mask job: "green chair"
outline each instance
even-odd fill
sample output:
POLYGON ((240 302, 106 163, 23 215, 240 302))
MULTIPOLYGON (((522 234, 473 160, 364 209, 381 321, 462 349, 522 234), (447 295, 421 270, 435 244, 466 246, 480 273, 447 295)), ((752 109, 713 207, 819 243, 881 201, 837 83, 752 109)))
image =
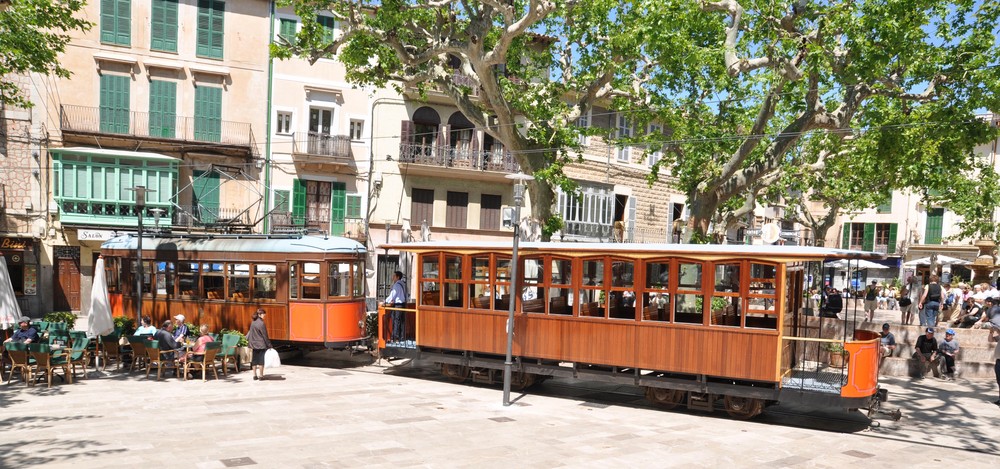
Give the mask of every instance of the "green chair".
POLYGON ((50 323, 46 321, 35 321, 33 324, 36 330, 39 334, 48 330, 50 323))
MULTIPOLYGON (((90 350, 89 352, 90 339, 84 336, 83 338, 74 340, 72 347, 70 351, 69 360, 73 376, 75 377, 75 367, 78 365, 82 366, 83 370, 83 377, 88 379, 87 366, 90 361, 90 350)), ((95 365, 95 372, 96 370, 96 363, 95 365)))
POLYGON ((218 356, 222 363, 222 368, 225 376, 228 376, 227 371, 229 362, 232 361, 236 372, 240 372, 239 367, 237 350, 237 346, 241 336, 234 334, 222 334, 221 349, 217 356, 218 356))
POLYGON ((78 331, 74 330, 69 332, 69 334, 71 345, 76 343, 78 341, 87 339, 87 331, 78 331))
POLYGON ((35 360, 37 372, 44 374, 47 379, 48 387, 51 387, 53 372, 57 369, 63 369, 64 373, 63 377, 68 384, 72 384, 72 377, 68 355, 52 350, 52 345, 39 343, 28 344, 28 351, 35 360))
POLYGON ((51 322, 48 326, 48 331, 57 331, 68 332, 70 329, 68 323, 58 322, 51 322))
POLYGON ((17 370, 25 381, 26 385, 34 384, 32 378, 35 363, 34 358, 31 357, 28 350, 28 344, 21 342, 9 342, 4 344, 4 347, 11 359, 12 363, 7 379, 9 385, 12 381, 13 371, 17 370))

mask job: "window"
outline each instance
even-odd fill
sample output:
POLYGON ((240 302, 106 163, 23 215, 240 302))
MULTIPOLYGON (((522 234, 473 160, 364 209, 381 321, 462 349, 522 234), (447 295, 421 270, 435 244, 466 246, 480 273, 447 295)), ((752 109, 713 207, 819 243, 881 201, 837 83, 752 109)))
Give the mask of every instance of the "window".
POLYGON ((225 4, 224 0, 198 0, 197 39, 196 56, 218 59, 223 59, 224 37, 224 22, 225 4))
MULTIPOLYGON (((581 129, 588 129, 590 126, 590 117, 589 113, 583 113, 579 118, 577 124, 581 129)), ((585 133, 578 136, 578 143, 582 146, 587 145, 588 141, 588 137, 585 133)))
MULTIPOLYGON (((654 143, 648 156, 648 163, 649 167, 653 167, 662 157, 662 145, 658 143, 654 143)), ((662 136, 662 128, 660 125, 652 124, 649 127, 649 133, 654 140, 658 141, 662 136)))
POLYGON ((363 138, 364 126, 364 121, 355 119, 351 119, 349 126, 350 138, 353 140, 360 140, 363 138))
POLYGON ((490 260, 490 255, 482 255, 480 256, 471 256, 470 260, 472 268, 472 275, 471 282, 469 286, 469 294, 471 301, 470 307, 474 309, 492 309, 493 300, 493 290, 490 260))
POLYGON ((643 302, 644 308, 642 318, 643 321, 669 321, 670 309, 669 276, 670 265, 668 261, 664 260, 662 261, 650 261, 645 264, 646 273, 645 282, 646 280, 643 302))
POLYGON ((323 135, 327 136, 331 134, 332 121, 333 117, 333 111, 329 109, 310 108, 310 119, 309 130, 310 134, 323 135))
POLYGON ((353 264, 353 296, 356 298, 365 297, 365 287, 366 283, 365 276, 366 275, 365 262, 363 261, 358 261, 353 264))
POLYGON ((893 196, 891 192, 890 194, 877 205, 876 209, 878 214, 887 214, 892 212, 892 208, 893 196))
POLYGON ((563 233, 567 235, 581 236, 597 238, 606 238, 610 236, 615 203, 611 187, 592 184, 580 181, 579 194, 563 192, 560 188, 557 198, 558 210, 565 222, 563 233))
POLYGON ((467 228, 468 193, 464 192, 457 192, 447 191, 447 197, 446 220, 446 226, 450 228, 467 228))
POLYGON ((176 294, 175 288, 176 276, 175 264, 172 262, 156 262, 156 296, 163 297, 173 298, 176 294))
POLYGON ((150 49, 155 50, 173 52, 177 52, 178 28, 178 0, 152 0, 151 23, 151 38, 150 49))
POLYGON ((333 187, 332 182, 308 180, 304 181, 305 199, 305 205, 304 220, 307 227, 325 231, 329 231, 330 213, 333 187))
POLYGON ((420 290, 421 292, 420 305, 427 305, 440 306, 441 302, 440 285, 440 261, 437 254, 421 256, 421 267, 420 290))
POLYGON ((501 195, 481 194, 480 221, 480 230, 499 230, 501 223, 501 195))
POLYGON ((182 298, 195 299, 200 298, 200 264, 196 262, 181 262, 177 264, 177 280, 179 288, 179 293, 182 298))
POLYGON ((944 208, 931 208, 927 212, 924 244, 941 244, 942 236, 944 212, 944 208))
POLYGON ((549 304, 549 314, 556 315, 573 315, 572 277, 572 268, 573 264, 572 260, 553 258, 550 264, 550 285, 548 298, 549 304))
POLYGON ((286 190, 274 190, 274 212, 290 212, 290 191, 286 190))
POLYGON ((105 133, 128 134, 130 129, 129 123, 130 119, 130 77, 126 76, 105 74, 100 76, 100 130, 105 133))
POLYGON ((362 198, 360 195, 352 194, 346 196, 345 219, 362 219, 361 204, 362 198))
POLYGON ((317 16, 317 22, 322 30, 322 38, 323 42, 332 42, 334 39, 335 25, 335 21, 333 17, 323 16, 317 16))
POLYGON ((277 111, 276 116, 276 123, 275 134, 291 134, 292 114, 291 112, 283 111, 277 111))
POLYGON ((176 82, 157 80, 150 80, 149 109, 149 128, 150 136, 155 137, 171 138, 175 137, 176 115, 176 82))
POLYGON ((702 290, 702 263, 678 262, 677 286, 675 298, 674 313, 675 323, 703 324, 704 310, 703 306, 704 296, 702 290))
POLYGON ((749 287, 747 291, 748 300, 745 321, 745 327, 750 328, 777 329, 777 316, 775 308, 776 302, 776 277, 777 269, 774 265, 750 263, 749 287))
POLYGON ((634 262, 622 260, 612 260, 611 265, 611 288, 609 293, 608 310, 608 317, 615 319, 635 319, 634 262))
POLYGON ((250 285, 250 264, 229 264, 228 277, 228 292, 230 300, 236 302, 246 302, 251 300, 250 285))
MULTIPOLYGON (((629 119, 622 114, 618 113, 618 123, 617 138, 622 139, 629 139, 632 135, 632 125, 629 119)), ((630 161, 631 149, 627 143, 619 143, 617 153, 617 161, 626 163, 630 161)))
POLYGON ((444 296, 444 306, 453 307, 464 307, 463 282, 463 273, 462 266, 463 256, 459 255, 445 255, 445 259, 444 296))
POLYGON ((350 282, 351 278, 351 264, 347 262, 342 261, 338 262, 329 262, 329 274, 328 297, 346 297, 351 296, 350 282))
POLYGON ((582 261, 582 281, 580 293, 580 316, 589 317, 604 317, 604 309, 605 293, 603 289, 604 285, 604 263, 603 259, 591 259, 582 261))
POLYGON ((740 293, 740 281, 741 265, 738 261, 733 263, 720 263, 715 265, 714 290, 710 307, 712 325, 740 327, 742 313, 740 293))
POLYGON ((278 37, 292 45, 294 45, 297 31, 297 21, 293 19, 281 18, 279 20, 279 28, 278 37))
POLYGON ((101 0, 101 32, 100 39, 102 43, 126 46, 130 46, 131 22, 131 0, 101 0))
POLYGON ((415 226, 419 226, 426 221, 428 226, 433 226, 433 212, 434 190, 412 188, 411 213, 411 223, 415 226))
POLYGON ((865 223, 852 223, 850 230, 850 238, 849 249, 862 249, 862 245, 864 241, 865 235, 865 223))
POLYGON ((255 264, 253 267, 253 300, 258 301, 275 301, 277 297, 276 265, 272 264, 255 264))
POLYGON ((200 297, 210 300, 225 300, 225 274, 224 265, 220 263, 204 263, 202 266, 202 272, 203 292, 200 297))
POLYGON ((195 90, 194 131, 194 140, 210 142, 220 142, 222 123, 221 117, 222 109, 222 89, 217 87, 197 86, 195 90))
POLYGON ((313 262, 301 262, 301 277, 298 282, 301 286, 301 299, 321 299, 321 293, 320 264, 313 262))
POLYGON ((543 285, 544 281, 544 260, 541 258, 525 258, 523 261, 523 280, 521 294, 521 310, 526 313, 537 313, 541 314, 545 313, 545 289, 543 285))

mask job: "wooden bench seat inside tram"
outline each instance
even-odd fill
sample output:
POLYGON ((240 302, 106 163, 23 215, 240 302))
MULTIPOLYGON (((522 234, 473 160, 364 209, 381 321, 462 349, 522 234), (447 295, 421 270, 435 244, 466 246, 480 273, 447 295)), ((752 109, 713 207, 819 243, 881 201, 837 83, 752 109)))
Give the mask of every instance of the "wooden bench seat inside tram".
POLYGON ((529 300, 524 300, 522 303, 522 311, 526 313, 544 313, 545 304, 543 299, 533 299, 529 300))
POLYGON ((550 314, 563 315, 568 315, 572 313, 571 308, 567 304, 566 298, 562 297, 555 297, 550 300, 549 311, 550 314))
POLYGON ((440 290, 434 291, 425 291, 422 293, 421 302, 422 305, 436 305, 440 304, 440 290))
POLYGON ((580 315, 588 317, 603 317, 603 313, 598 303, 596 302, 592 302, 588 303, 581 304, 581 311, 580 315))
POLYGON ((480 309, 490 309, 490 296, 478 296, 473 298, 473 308, 480 309))
POLYGON ((769 315, 760 316, 754 315, 748 315, 745 320, 747 328, 777 329, 777 317, 769 315))

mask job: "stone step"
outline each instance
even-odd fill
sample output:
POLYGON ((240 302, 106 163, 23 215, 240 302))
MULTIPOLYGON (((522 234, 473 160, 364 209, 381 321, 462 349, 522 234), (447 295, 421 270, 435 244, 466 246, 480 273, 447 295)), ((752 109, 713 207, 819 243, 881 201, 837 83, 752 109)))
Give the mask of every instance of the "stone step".
MULTIPOLYGON (((992 363, 994 360, 994 347, 984 347, 966 346, 966 344, 960 343, 960 350, 958 356, 959 361, 982 362, 987 362, 992 363)), ((915 350, 914 346, 910 344, 903 344, 897 343, 897 347, 892 356, 907 358, 912 356, 915 350)))
MULTIPOLYGON (((880 375, 886 376, 907 377, 916 377, 920 375, 919 370, 919 364, 917 360, 911 358, 897 357, 886 357, 880 369, 880 375)), ((972 362, 956 361, 956 377, 970 379, 987 379, 995 377, 993 362, 972 362)), ((924 375, 928 377, 933 376, 932 372, 928 372, 924 375)))

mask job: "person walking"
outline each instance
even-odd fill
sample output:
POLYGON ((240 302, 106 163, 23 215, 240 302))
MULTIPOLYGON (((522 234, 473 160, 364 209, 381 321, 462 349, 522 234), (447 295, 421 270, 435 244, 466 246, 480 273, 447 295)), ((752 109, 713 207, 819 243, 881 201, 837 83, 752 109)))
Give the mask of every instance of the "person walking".
POLYGON ((937 324, 938 315, 942 300, 942 294, 943 290, 940 284, 938 284, 938 276, 933 273, 930 277, 930 282, 924 286, 922 294, 917 306, 919 313, 920 326, 935 327, 937 324))
POLYGON ((865 321, 869 322, 873 320, 878 304, 878 300, 879 288, 876 280, 872 280, 871 284, 866 289, 864 295, 864 301, 865 321))
MULTIPOLYGON (((400 308, 404 308, 407 301, 406 288, 403 279, 403 275, 401 271, 396 271, 393 276, 394 280, 389 294, 384 302, 385 306, 400 308)), ((391 331, 389 341, 398 343, 405 340, 405 313, 399 309, 393 309, 389 311, 389 318, 391 326, 391 331)), ((401 343, 397 345, 406 345, 401 343)))
POLYGON ((252 349, 251 367, 254 373, 254 380, 264 379, 264 359, 265 353, 271 346, 264 321, 266 311, 259 307, 252 317, 252 322, 247 335, 248 346, 252 349))

